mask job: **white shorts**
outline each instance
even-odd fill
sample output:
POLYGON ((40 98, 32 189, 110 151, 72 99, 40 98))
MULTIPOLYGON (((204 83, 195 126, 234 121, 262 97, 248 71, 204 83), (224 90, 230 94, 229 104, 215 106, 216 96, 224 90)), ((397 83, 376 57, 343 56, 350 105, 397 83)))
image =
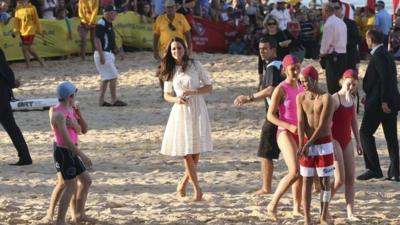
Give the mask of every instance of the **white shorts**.
POLYGON ((105 63, 103 64, 100 63, 100 55, 97 50, 94 53, 94 61, 97 69, 101 77, 102 82, 103 81, 110 80, 118 78, 118 73, 117 69, 115 65, 115 57, 113 53, 105 51, 103 51, 104 56, 105 60, 105 63))
POLYGON ((318 177, 328 177, 334 175, 334 164, 333 145, 331 141, 322 143, 317 143, 311 146, 308 151, 308 156, 302 156, 300 159, 300 175, 304 177, 313 177, 317 172, 318 177))

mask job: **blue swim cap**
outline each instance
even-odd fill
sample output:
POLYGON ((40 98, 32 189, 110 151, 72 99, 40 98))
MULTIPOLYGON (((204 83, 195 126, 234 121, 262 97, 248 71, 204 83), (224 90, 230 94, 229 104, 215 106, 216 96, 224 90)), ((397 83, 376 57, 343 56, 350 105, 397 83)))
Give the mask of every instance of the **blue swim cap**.
POLYGON ((63 81, 58 85, 56 90, 58 99, 61 100, 63 100, 75 93, 77 90, 77 89, 74 84, 73 84, 69 81, 63 81))

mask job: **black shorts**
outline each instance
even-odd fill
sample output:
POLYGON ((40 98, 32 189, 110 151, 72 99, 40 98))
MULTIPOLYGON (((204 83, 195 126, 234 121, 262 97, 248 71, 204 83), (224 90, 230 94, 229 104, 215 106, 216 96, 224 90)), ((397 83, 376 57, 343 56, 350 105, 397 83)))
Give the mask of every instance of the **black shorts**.
POLYGON ((258 157, 270 159, 275 159, 279 158, 280 149, 279 148, 277 144, 276 131, 277 133, 277 126, 273 124, 269 121, 265 120, 263 125, 261 134, 259 147, 257 155, 258 157))
POLYGON ((70 180, 75 178, 79 175, 83 173, 86 169, 83 163, 79 157, 75 155, 68 149, 62 147, 56 146, 54 143, 54 150, 53 154, 56 171, 61 173, 64 180, 70 180))

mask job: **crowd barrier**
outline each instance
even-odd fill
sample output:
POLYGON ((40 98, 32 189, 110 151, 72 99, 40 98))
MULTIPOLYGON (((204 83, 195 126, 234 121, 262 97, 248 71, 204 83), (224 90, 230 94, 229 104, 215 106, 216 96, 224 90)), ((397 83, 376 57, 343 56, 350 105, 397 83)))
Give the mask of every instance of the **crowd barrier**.
MULTIPOLYGON (((71 18, 70 20, 72 27, 72 37, 70 41, 68 38, 68 30, 66 20, 40 20, 44 31, 44 36, 36 35, 34 43, 34 47, 41 57, 46 57, 63 56, 69 54, 75 54, 80 52, 79 44, 80 38, 77 29, 79 22, 79 18, 71 18)), ((192 30, 193 50, 200 52, 226 52, 230 40, 239 32, 244 32, 243 28, 224 23, 217 22, 213 22, 203 19, 195 18, 195 24, 192 30)), ((152 23, 143 23, 139 15, 134 12, 120 13, 113 23, 116 34, 116 41, 118 46, 125 45, 123 46, 145 49, 151 49, 153 41, 152 23)), ((11 31, 15 21, 11 19, 8 24, 0 24, 0 45, 9 61, 23 59, 22 51, 20 47, 21 41, 19 37, 12 38, 11 31)), ((91 47, 88 34, 88 44, 87 51, 91 53, 91 47)))

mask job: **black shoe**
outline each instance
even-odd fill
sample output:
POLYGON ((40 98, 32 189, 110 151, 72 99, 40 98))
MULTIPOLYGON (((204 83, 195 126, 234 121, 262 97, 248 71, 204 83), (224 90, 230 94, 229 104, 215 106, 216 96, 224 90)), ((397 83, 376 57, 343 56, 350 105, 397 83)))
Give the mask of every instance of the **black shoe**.
POLYGON ((13 166, 21 166, 30 165, 32 164, 32 160, 22 160, 21 158, 18 162, 11 164, 8 165, 13 166))
POLYGON ((379 174, 370 170, 367 170, 367 171, 357 177, 357 180, 368 180, 376 178, 381 178, 384 176, 381 173, 379 174))
POLYGON ((400 182, 400 177, 398 176, 391 176, 393 177, 389 177, 385 178, 385 180, 392 181, 400 182))

